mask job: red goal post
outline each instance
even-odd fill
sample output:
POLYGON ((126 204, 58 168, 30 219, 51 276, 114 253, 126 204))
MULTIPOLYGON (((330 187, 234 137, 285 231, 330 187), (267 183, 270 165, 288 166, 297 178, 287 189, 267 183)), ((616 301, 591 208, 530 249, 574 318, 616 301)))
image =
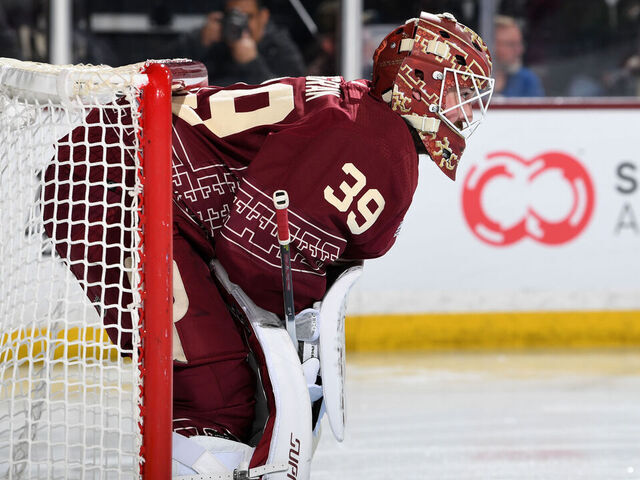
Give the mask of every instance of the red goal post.
POLYGON ((172 305, 171 87, 206 81, 206 71, 189 61, 155 61, 115 68, 104 66, 56 66, 0 58, 0 327, 0 477, 11 479, 123 478, 170 479, 171 473, 172 374, 172 305), (112 172, 123 178, 114 182, 112 172))

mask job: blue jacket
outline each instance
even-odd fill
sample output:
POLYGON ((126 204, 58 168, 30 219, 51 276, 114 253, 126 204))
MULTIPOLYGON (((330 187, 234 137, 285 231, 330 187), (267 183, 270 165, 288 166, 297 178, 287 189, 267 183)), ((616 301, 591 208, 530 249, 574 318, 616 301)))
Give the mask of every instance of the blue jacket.
POLYGON ((498 93, 506 97, 529 97, 544 96, 544 89, 537 75, 533 71, 523 66, 517 73, 508 76, 505 88, 498 93))

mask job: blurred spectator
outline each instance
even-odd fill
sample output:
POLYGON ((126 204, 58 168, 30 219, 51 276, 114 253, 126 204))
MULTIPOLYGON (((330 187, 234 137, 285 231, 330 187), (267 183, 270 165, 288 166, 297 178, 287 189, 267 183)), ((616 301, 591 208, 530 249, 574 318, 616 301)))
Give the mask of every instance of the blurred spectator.
POLYGON ((597 79, 585 72, 579 72, 571 76, 566 93, 566 96, 573 97, 581 97, 602 96, 606 95, 605 89, 597 79))
POLYGON ((207 66, 210 85, 224 86, 238 82, 257 84, 271 78, 304 75, 305 69, 302 55, 286 30, 277 26, 270 21, 270 12, 262 0, 226 0, 224 12, 215 11, 208 14, 205 25, 199 30, 182 36, 173 55, 201 61, 207 66))
POLYGON ((22 57, 18 36, 16 32, 9 24, 3 7, 0 3, 0 57, 7 57, 21 59, 22 57))
POLYGON ((315 18, 318 28, 318 33, 309 53, 310 58, 306 74, 316 76, 326 76, 337 75, 339 71, 338 56, 338 41, 340 4, 339 0, 328 0, 320 3, 315 12, 315 18))
POLYGON ((640 97, 640 53, 636 53, 627 58, 624 63, 623 68, 628 76, 630 85, 629 94, 631 95, 640 97))
POLYGON ((47 43, 49 9, 48 3, 43 0, 0 0, 1 9, 6 16, 5 20, 0 27, 0 35, 7 34, 5 28, 11 30, 16 39, 19 59, 40 62, 48 62, 47 43))
POLYGON ((634 53, 624 58, 619 68, 607 71, 602 75, 602 83, 604 87, 604 91, 603 95, 612 96, 640 96, 640 53, 634 53))
MULTIPOLYGON (((324 0, 318 6, 315 12, 315 17, 318 27, 318 33, 314 43, 307 53, 308 61, 307 75, 320 76, 331 76, 340 74, 341 67, 340 63, 341 35, 341 0, 324 0)), ((381 24, 375 23, 380 18, 376 9, 364 9, 361 17, 362 25, 362 65, 360 78, 370 79, 373 67, 373 54, 383 38, 394 28, 394 24, 381 24)))
POLYGON ((493 64, 495 83, 495 94, 510 97, 532 97, 544 95, 544 90, 538 76, 531 70, 523 66, 522 61, 524 50, 522 31, 514 18, 500 15, 496 17, 494 25, 495 37, 493 55, 493 64))

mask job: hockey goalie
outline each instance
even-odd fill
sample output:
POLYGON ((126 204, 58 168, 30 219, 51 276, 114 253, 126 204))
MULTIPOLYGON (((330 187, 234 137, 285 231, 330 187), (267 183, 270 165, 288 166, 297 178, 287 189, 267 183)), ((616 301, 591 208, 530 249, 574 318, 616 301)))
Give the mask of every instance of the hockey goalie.
MULTIPOLYGON (((185 478, 239 478, 308 479, 321 417, 326 413, 334 435, 341 441, 344 431, 344 310, 348 290, 361 272, 362 261, 384 255, 394 243, 417 184, 419 156, 453 180, 467 140, 485 114, 493 88, 490 53, 480 37, 449 14, 423 14, 394 29, 375 50, 373 80, 346 81, 340 77, 281 78, 256 85, 237 84, 222 88, 201 83, 177 90, 173 97, 173 181, 174 311, 173 474, 185 478), (294 296, 295 342, 283 325, 284 312, 282 270, 273 199, 276 190, 285 190, 289 196, 290 266, 294 296)), ((98 118, 87 117, 88 126, 73 130, 70 137, 88 137, 91 148, 68 150, 61 141, 59 159, 44 174, 62 187, 45 189, 44 196, 67 208, 43 208, 47 234, 54 239, 73 228, 72 237, 112 236, 125 239, 129 232, 110 227, 109 218, 119 218, 123 185, 131 171, 118 165, 130 153, 108 145, 114 132, 97 121, 126 123, 115 107, 98 118), (112 207, 77 211, 72 207, 75 194, 114 200, 112 207), (73 193, 63 186, 88 176, 97 180, 73 193), (92 158, 114 159, 112 168, 92 168, 92 158), (72 219, 87 216, 89 226, 77 226, 72 219)), ((108 288, 109 280, 123 273, 102 267, 101 258, 120 254, 114 249, 104 251, 98 246, 60 242, 56 247, 91 296, 113 297, 113 304, 127 305, 131 300, 108 288), (74 269, 74 259, 84 256, 95 260, 88 269, 74 269)), ((111 334, 108 311, 105 327, 114 343, 131 341, 111 334)))

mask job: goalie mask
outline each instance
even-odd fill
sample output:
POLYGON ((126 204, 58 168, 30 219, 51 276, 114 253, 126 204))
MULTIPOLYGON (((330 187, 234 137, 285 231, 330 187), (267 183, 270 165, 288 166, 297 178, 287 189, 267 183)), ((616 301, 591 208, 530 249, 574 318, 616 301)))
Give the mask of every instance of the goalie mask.
POLYGON ((491 77, 491 59, 489 51, 482 39, 473 31, 460 23, 449 13, 434 15, 422 11, 419 19, 412 19, 386 36, 374 53, 373 82, 373 92, 384 100, 416 130, 430 157, 447 176, 454 180, 459 160, 464 150, 466 140, 476 128, 486 113, 493 89, 494 81, 491 77))

